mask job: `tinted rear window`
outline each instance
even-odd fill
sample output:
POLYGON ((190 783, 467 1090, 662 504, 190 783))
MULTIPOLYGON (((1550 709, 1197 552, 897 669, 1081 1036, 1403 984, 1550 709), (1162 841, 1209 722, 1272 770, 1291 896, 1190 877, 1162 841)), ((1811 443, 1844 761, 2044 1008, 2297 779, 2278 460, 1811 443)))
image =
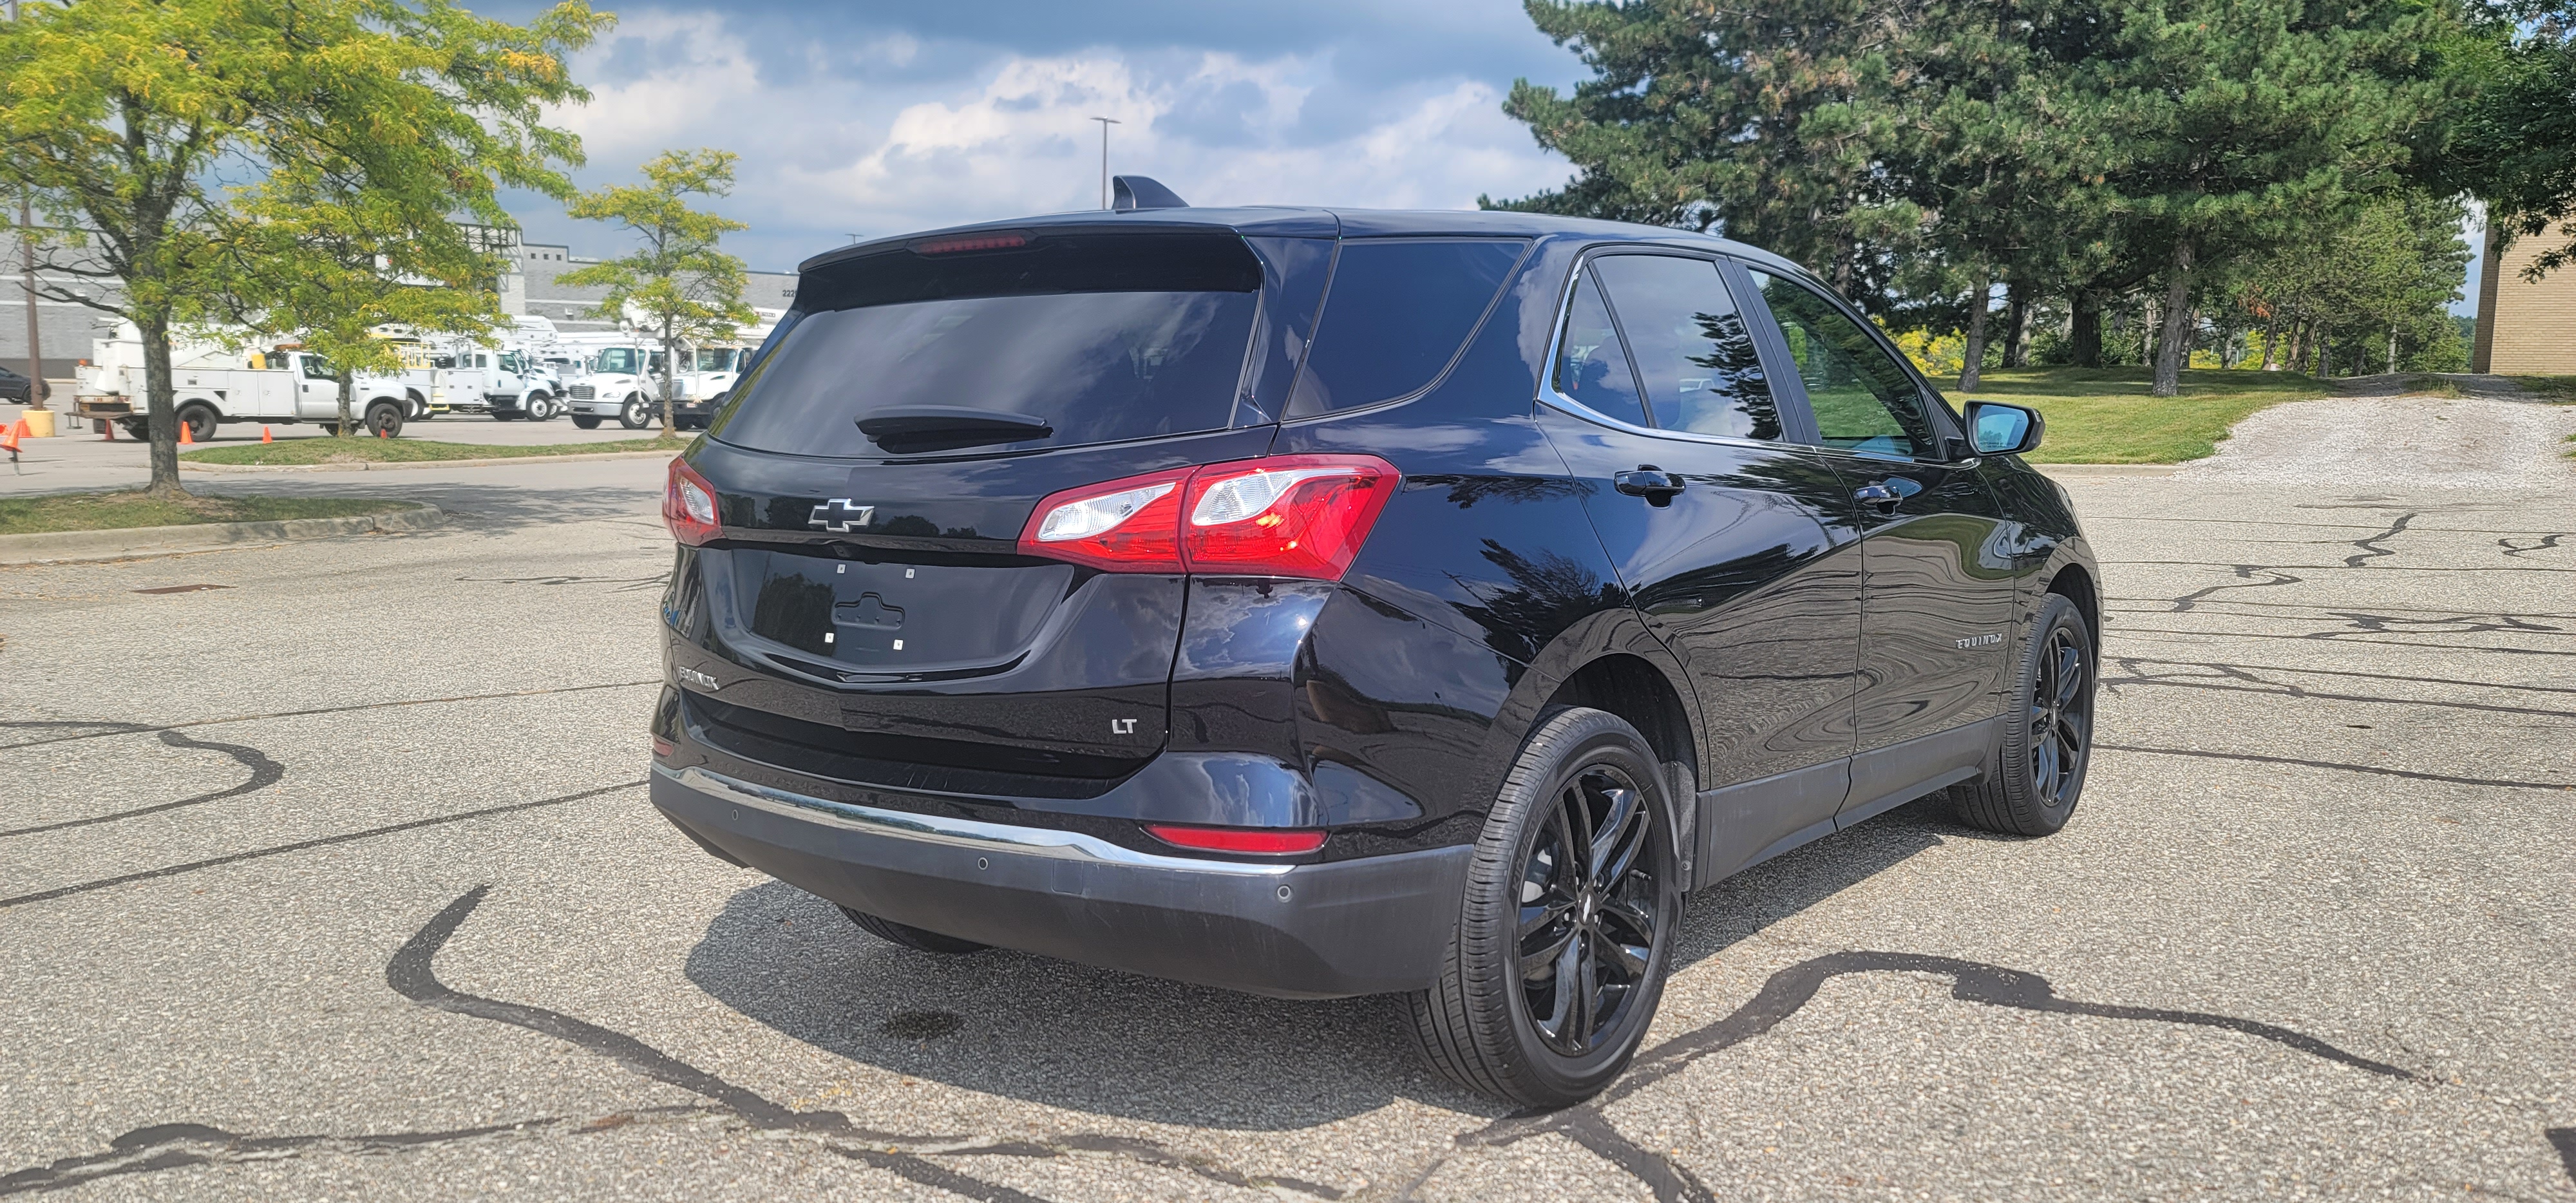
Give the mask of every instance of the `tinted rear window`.
POLYGON ((1222 428, 1229 423, 1258 305, 1261 267, 1240 237, 1230 234, 1102 234, 1042 237, 1023 249, 929 257, 901 250, 819 268, 800 285, 797 313, 778 330, 713 433, 725 442, 752 449, 808 455, 870 457, 885 454, 856 428, 856 421, 882 408, 932 405, 1003 411, 1045 418, 1052 434, 983 450, 1079 445, 1222 428))
POLYGON ((1293 418, 1407 397, 1432 383, 1452 360, 1488 308, 1527 246, 1524 240, 1423 239, 1345 241, 1337 259, 1319 328, 1289 411, 1293 418))

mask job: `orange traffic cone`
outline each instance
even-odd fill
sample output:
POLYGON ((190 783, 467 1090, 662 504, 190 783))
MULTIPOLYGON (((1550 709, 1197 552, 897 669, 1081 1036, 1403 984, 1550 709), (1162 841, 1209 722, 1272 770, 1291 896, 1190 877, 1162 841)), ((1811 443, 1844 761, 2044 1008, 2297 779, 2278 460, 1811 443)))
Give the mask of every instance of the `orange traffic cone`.
POLYGON ((264 425, 262 432, 262 443, 265 444, 273 442, 271 430, 268 426, 264 425))
POLYGON ((20 439, 27 436, 28 425, 22 420, 4 429, 0 429, 0 449, 4 449, 8 452, 14 473, 20 471, 18 467, 20 439))
POLYGON ((389 437, 385 428, 379 427, 375 432, 378 438, 383 438, 389 437))
POLYGON ((193 440, 191 432, 191 424, 183 421, 178 424, 178 444, 183 445, 193 445, 193 440))

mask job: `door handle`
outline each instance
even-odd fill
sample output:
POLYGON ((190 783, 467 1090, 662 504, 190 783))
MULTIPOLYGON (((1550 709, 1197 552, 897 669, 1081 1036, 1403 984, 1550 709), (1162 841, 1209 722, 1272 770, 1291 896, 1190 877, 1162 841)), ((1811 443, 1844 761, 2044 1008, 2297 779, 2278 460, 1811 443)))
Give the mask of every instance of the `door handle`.
POLYGON ((1919 483, 1902 477, 1898 477, 1867 484, 1854 491, 1855 501, 1883 516, 1892 514, 1909 497, 1923 489, 1919 483))
POLYGON ((1680 475, 1667 472, 1653 465, 1641 465, 1638 469, 1617 472, 1614 477, 1615 488, 1623 494, 1644 497, 1655 507, 1668 506, 1672 498, 1685 490, 1686 484, 1680 475))

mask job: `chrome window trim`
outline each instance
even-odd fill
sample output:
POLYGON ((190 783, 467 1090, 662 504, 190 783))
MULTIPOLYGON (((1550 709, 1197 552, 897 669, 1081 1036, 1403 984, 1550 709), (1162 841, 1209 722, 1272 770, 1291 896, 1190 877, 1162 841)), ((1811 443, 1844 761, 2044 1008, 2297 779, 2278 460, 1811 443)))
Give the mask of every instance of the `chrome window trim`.
POLYGON ((1538 401, 1576 418, 1629 434, 1708 445, 1770 449, 1813 450, 1821 446, 1787 439, 1763 440, 1638 425, 1604 414, 1560 392, 1554 384, 1574 293, 1585 271, 1596 258, 1619 254, 1661 254, 1670 257, 1698 258, 1719 265, 1725 260, 1722 254, 1695 248, 1671 248, 1659 244, 1641 243, 1599 248, 1581 253, 1564 281, 1549 341, 1538 401))
POLYGON ((752 807, 774 815, 884 837, 969 850, 990 851, 1083 863, 1234 876, 1281 877, 1299 866, 1292 864, 1246 863, 1159 855, 1122 847, 1083 833, 895 811, 819 798, 742 781, 693 766, 676 770, 656 763, 654 773, 681 786, 734 805, 752 807))

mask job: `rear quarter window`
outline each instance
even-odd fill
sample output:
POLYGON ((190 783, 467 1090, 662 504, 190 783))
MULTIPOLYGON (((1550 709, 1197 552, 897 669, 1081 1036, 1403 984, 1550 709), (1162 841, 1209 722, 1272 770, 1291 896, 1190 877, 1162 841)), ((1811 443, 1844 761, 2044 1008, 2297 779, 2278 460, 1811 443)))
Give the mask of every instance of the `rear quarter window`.
POLYGON ((1341 246, 1313 344, 1288 410, 1288 417, 1303 417, 1402 399, 1436 382, 1480 322, 1528 246, 1524 239, 1356 239, 1341 246))

